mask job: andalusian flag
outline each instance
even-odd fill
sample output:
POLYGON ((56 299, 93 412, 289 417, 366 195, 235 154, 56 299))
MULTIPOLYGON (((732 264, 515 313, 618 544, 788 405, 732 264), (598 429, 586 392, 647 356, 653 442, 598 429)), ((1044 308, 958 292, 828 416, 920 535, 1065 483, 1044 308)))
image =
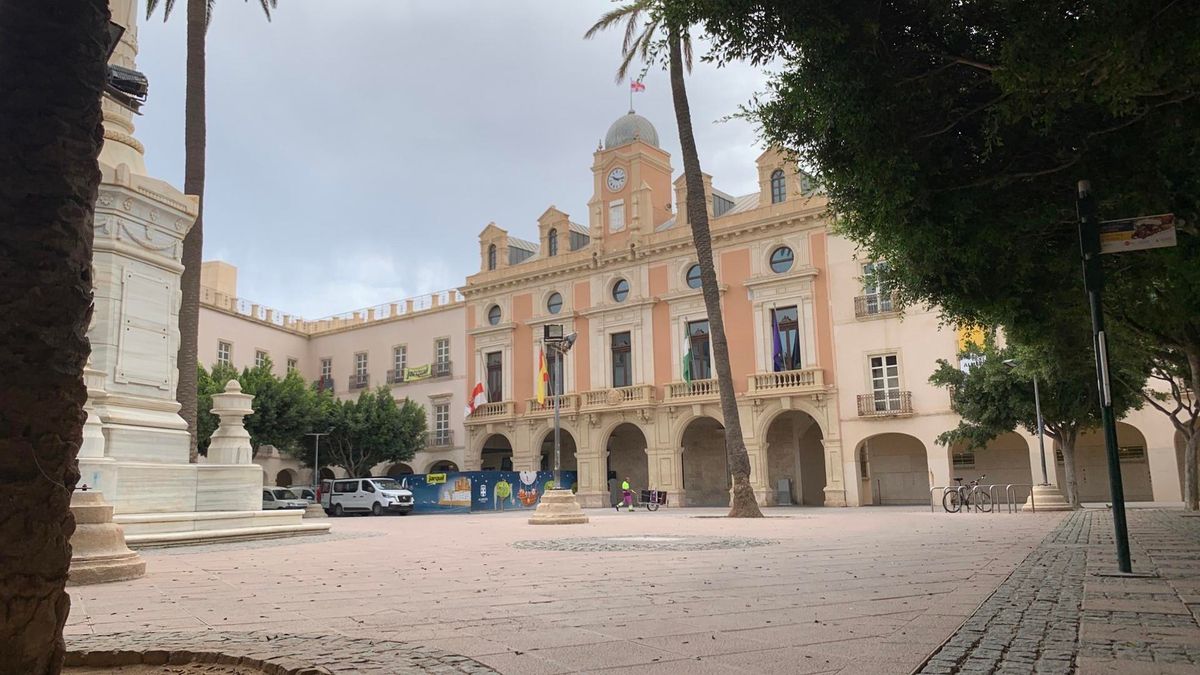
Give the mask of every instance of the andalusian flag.
POLYGON ((681 373, 684 381, 688 383, 692 382, 692 355, 690 341, 685 333, 684 339, 681 351, 683 353, 681 373))
POLYGON ((537 378, 537 390, 536 394, 538 404, 541 405, 545 403, 549 376, 546 364, 545 356, 543 350, 539 350, 539 358, 537 378))

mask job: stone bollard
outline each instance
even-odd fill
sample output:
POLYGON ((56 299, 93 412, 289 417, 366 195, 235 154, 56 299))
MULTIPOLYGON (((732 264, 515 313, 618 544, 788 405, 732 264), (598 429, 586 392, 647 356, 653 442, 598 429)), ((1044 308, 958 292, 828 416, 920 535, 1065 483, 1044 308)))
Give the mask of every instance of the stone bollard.
POLYGON ((251 402, 254 397, 248 394, 243 394, 240 384, 237 380, 230 380, 221 394, 212 395, 213 405, 211 412, 220 418, 218 429, 212 434, 207 454, 206 464, 252 464, 253 452, 249 434, 244 425, 244 416, 253 413, 251 402))
POLYGON ((122 528, 113 522, 113 507, 105 502, 100 492, 86 490, 86 488, 72 492, 71 509, 76 521, 76 528, 71 538, 72 556, 69 573, 68 585, 82 585, 127 580, 142 577, 145 573, 145 562, 138 554, 127 547, 122 528))

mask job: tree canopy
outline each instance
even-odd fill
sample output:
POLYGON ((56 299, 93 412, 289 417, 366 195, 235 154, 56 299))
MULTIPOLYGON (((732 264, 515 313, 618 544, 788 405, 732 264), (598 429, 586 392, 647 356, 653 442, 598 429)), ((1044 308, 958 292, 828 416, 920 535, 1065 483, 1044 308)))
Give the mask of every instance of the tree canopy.
MULTIPOLYGON (((397 401, 385 385, 373 390, 364 390, 356 400, 337 400, 326 392, 315 393, 316 407, 312 426, 313 430, 329 430, 329 435, 321 440, 320 459, 322 465, 340 466, 353 477, 368 476, 375 465, 387 462, 405 462, 411 460, 415 452, 425 446, 427 427, 426 413, 421 405, 408 399, 397 401)), ((292 454, 310 467, 313 456, 311 443, 301 449, 293 450, 292 454)))

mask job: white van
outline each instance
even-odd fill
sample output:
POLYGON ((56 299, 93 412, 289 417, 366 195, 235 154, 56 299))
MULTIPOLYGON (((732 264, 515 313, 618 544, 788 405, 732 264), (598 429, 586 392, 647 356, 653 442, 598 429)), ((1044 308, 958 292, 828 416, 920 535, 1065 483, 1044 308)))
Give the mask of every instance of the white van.
POLYGON ((370 478, 323 480, 321 484, 320 497, 322 506, 329 515, 341 516, 349 512, 368 512, 374 515, 381 515, 386 512, 399 513, 405 516, 413 510, 413 497, 411 492, 400 485, 394 478, 370 478))

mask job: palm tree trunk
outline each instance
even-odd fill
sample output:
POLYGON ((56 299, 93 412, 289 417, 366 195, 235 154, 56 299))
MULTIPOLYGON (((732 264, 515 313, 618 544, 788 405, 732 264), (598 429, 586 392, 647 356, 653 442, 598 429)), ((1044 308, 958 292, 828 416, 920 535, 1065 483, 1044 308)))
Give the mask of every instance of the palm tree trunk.
POLYGON ((93 215, 100 177, 97 160, 103 137, 100 99, 106 77, 109 10, 106 0, 60 0, 56 2, 0 1, 0 140, 0 322, 0 518, 0 673, 60 673, 65 650, 62 633, 71 602, 64 589, 71 557, 70 538, 76 526, 68 504, 79 475, 75 458, 81 443, 86 395, 82 374, 90 349, 86 335, 92 311, 92 255, 93 215))
POLYGON ((733 482, 730 517, 763 517, 750 484, 750 464, 742 433, 729 360, 729 349, 724 329, 718 284, 715 272, 710 231, 701 169, 690 118, 690 109, 686 93, 679 33, 673 28, 668 35, 670 54, 670 76, 674 106, 679 132, 687 193, 686 214, 692 230, 700 268, 703 296, 707 312, 725 430, 728 468, 733 482))
POLYGON ((205 178, 206 122, 205 85, 206 71, 205 39, 207 27, 207 0, 187 0, 186 44, 185 139, 185 166, 184 193, 200 197, 200 211, 193 226, 184 239, 182 255, 181 300, 179 320, 180 342, 177 358, 178 378, 176 397, 181 406, 180 414, 187 423, 190 435, 190 458, 193 463, 197 461, 197 389, 198 333, 200 302, 200 280, 203 257, 203 199, 205 178))

